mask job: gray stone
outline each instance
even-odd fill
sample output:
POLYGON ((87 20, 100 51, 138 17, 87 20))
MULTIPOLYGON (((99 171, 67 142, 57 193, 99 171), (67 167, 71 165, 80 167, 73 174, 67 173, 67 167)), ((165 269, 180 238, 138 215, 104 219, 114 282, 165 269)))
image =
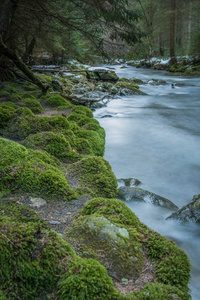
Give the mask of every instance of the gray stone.
POLYGON ((137 179, 133 178, 123 179, 125 178, 121 178, 117 180, 118 184, 118 187, 125 186, 131 187, 133 186, 137 186, 142 183, 137 179))
POLYGON ((55 221, 51 220, 53 221, 49 221, 47 222, 51 225, 60 225, 62 223, 58 221, 55 221))
POLYGON ((140 201, 153 204, 159 206, 168 208, 173 209, 177 209, 178 207, 173 203, 169 200, 165 198, 155 194, 146 190, 140 189, 141 188, 123 186, 118 189, 118 197, 123 200, 128 201, 140 201))
POLYGON ((38 198, 30 197, 29 200, 31 202, 30 206, 32 207, 39 208, 47 205, 47 203, 44 199, 40 198, 38 198))
POLYGON ((127 230, 124 228, 119 227, 113 224, 109 221, 106 219, 102 217, 96 217, 91 220, 88 221, 87 224, 89 226, 90 230, 93 230, 98 231, 98 236, 104 240, 110 240, 110 239, 120 242, 125 238, 129 238, 129 234, 127 230))

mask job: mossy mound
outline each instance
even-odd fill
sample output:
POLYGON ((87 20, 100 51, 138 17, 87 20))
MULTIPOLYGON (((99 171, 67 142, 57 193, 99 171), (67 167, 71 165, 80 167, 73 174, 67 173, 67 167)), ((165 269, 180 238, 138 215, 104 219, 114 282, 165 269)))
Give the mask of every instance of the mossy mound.
MULTIPOLYGON (((75 134, 72 130, 67 130, 63 132, 63 133, 67 140, 70 144, 73 151, 79 154, 86 155, 94 155, 93 150, 92 144, 85 138, 81 138, 76 135, 75 134)), ((75 133, 77 130, 76 125, 75 127, 75 133)), ((72 124, 73 122, 70 122, 70 126, 72 124)))
POLYGON ((23 141, 23 145, 28 148, 37 149, 41 149, 46 151, 52 155, 53 155, 65 162, 75 161, 77 159, 78 155, 75 151, 73 151, 68 140, 67 140, 63 134, 54 132, 40 132, 34 135, 30 135, 23 141))
POLYGON ((0 128, 2 128, 6 127, 6 126, 11 119, 12 118, 12 114, 13 108, 5 105, 3 106, 2 104, 0 107, 0 128))
POLYGON ((93 118, 93 114, 91 109, 87 107, 79 105, 80 106, 75 106, 72 108, 72 112, 73 112, 84 115, 90 118, 93 118))
POLYGON ((96 261, 92 259, 84 259, 76 256, 69 261, 68 268, 62 276, 59 281, 58 286, 58 299, 68 300, 78 299, 80 300, 99 299, 105 300, 118 299, 114 296, 118 294, 114 288, 113 283, 111 279, 107 274, 106 270, 101 264, 96 261))
POLYGON ((146 285, 145 286, 145 287, 140 290, 140 291, 132 293, 124 297, 124 300, 151 300, 187 300, 191 299, 190 296, 183 291, 173 286, 161 284, 162 283, 150 283, 146 285))
POLYGON ((39 101, 35 99, 29 98, 25 98, 24 103, 25 107, 29 108, 33 113, 41 113, 42 111, 42 107, 39 101))
POLYGON ((84 257, 92 257, 97 259, 107 268, 108 274, 112 277, 121 279, 123 278, 136 280, 139 276, 143 265, 143 257, 140 243, 138 238, 139 234, 133 230, 128 230, 121 226, 117 226, 110 222, 105 217, 99 217, 94 214, 89 216, 82 216, 73 223, 73 227, 68 230, 66 234, 70 243, 75 244, 75 250, 84 257))
POLYGON ((42 97, 42 99, 46 99, 45 102, 46 105, 53 107, 57 107, 64 106, 69 108, 73 107, 73 104, 72 104, 67 100, 61 96, 60 95, 56 95, 52 94, 53 95, 46 95, 42 97))
POLYGON ((98 132, 91 130, 87 130, 81 129, 77 131, 75 131, 75 134, 77 138, 81 138, 87 140, 92 150, 94 155, 98 156, 102 156, 104 155, 105 143, 105 139, 99 136, 98 132))
POLYGON ((100 157, 88 156, 73 164, 68 168, 68 172, 72 173, 76 177, 78 178, 81 186, 90 188, 95 194, 103 197, 112 198, 116 196, 117 190, 117 181, 112 171, 111 167, 107 161, 100 157))
POLYGON ((153 233, 149 237, 147 245, 147 249, 148 256, 152 258, 156 263, 156 269, 155 274, 158 281, 172 286, 175 286, 182 290, 188 291, 187 285, 189 281, 190 275, 190 263, 188 258, 184 251, 178 248, 176 244, 173 241, 169 240, 157 233, 153 233))
POLYGON ((5 139, 0 139, 0 155, 1 159, 0 174, 1 179, 0 188, 3 192, 4 191, 8 190, 16 192, 21 191, 37 195, 42 196, 48 199, 53 199, 54 197, 69 200, 76 196, 74 192, 70 188, 62 172, 52 165, 47 162, 51 162, 53 159, 46 153, 43 155, 38 155, 38 151, 35 152, 27 150, 25 147, 15 142, 10 141, 5 139), (46 160, 42 160, 44 156, 46 156, 46 160))
POLYGON ((0 241, 0 263, 1 269, 0 274, 1 288, 5 295, 10 299, 47 299, 47 295, 54 291, 60 275, 65 271, 69 259, 75 255, 69 244, 64 241, 58 234, 50 230, 44 222, 38 219, 34 212, 20 205, 13 204, 15 205, 8 205, 9 209, 5 206, 0 207, 3 213, 0 217, 0 241))
MULTIPOLYGON (((177 297, 177 299, 181 299, 182 292, 184 295, 183 299, 190 299, 187 286, 190 278, 190 264, 187 256, 184 251, 178 248, 174 242, 149 229, 148 227, 141 223, 132 211, 122 202, 118 200, 112 199, 94 198, 86 203, 80 213, 80 216, 103 216, 114 224, 116 225, 125 227, 129 231, 135 234, 139 242, 141 242, 148 256, 155 264, 155 278, 158 283, 153 283, 144 287, 144 291, 147 292, 152 300, 158 298, 153 298, 155 295, 168 295, 165 299, 173 299, 169 294, 174 293, 177 297), (137 236, 136 232, 140 233, 137 236)), ((127 296, 127 299, 142 299, 143 292, 135 292, 131 297, 127 296)))
POLYGON ((18 109, 13 113, 9 123, 7 123, 7 128, 5 128, 4 133, 5 136, 10 137, 16 139, 24 139, 30 134, 32 134, 43 131, 62 130, 64 130, 69 128, 69 123, 66 118, 66 117, 61 116, 43 117, 35 116, 30 109, 26 108, 22 108, 18 109))

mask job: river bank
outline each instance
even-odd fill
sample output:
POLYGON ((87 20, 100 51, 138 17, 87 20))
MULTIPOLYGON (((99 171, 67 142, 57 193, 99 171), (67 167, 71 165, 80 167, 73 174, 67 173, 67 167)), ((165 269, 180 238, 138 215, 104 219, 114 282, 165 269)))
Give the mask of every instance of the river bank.
MULTIPOLYGON (((189 262, 187 256, 173 243, 142 224, 130 209, 122 202, 114 199, 117 195, 117 181, 108 162, 102 158, 104 153, 105 131, 94 118, 89 108, 75 105, 59 95, 51 94, 45 95, 29 82, 17 82, 5 83, 1 86, 1 151, 1 207, 2 297, 27 299, 70 299, 74 297, 85 299, 142 299, 147 292, 152 299, 174 299, 189 299, 187 286, 189 278, 189 262), (174 275, 174 266, 177 267, 174 275)), ((134 81, 123 79, 114 83, 90 82, 83 74, 82 78, 78 77, 57 79, 56 88, 51 76, 41 76, 52 84, 52 88, 64 90, 66 94, 71 94, 73 87, 84 95, 93 95, 98 92, 120 95, 145 95, 134 81)))

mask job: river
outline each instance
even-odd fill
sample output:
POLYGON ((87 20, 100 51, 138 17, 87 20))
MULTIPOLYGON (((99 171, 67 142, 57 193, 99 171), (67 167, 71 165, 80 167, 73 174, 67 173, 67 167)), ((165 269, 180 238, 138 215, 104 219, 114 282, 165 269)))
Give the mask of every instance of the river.
MULTIPOLYGON (((169 199, 180 208, 190 202, 194 194, 200 194, 200 82, 199 78, 166 75, 164 71, 159 71, 129 67, 122 68, 118 65, 113 67, 119 77, 138 78, 144 81, 155 79, 165 80, 168 84, 155 86, 148 84, 139 86, 147 95, 124 96, 109 102, 106 107, 102 107, 94 112, 94 116, 106 131, 106 138, 105 159, 108 160, 117 178, 137 178, 142 182, 139 187, 160 195, 169 199), (105 114, 113 117, 102 118, 105 114)), ((127 206, 138 216, 140 220, 153 229, 176 242, 189 256, 192 267, 190 285, 192 300, 200 300, 200 289, 200 225, 189 224, 181 225, 178 221, 164 220, 171 214, 170 210, 144 203, 126 202, 127 206)))

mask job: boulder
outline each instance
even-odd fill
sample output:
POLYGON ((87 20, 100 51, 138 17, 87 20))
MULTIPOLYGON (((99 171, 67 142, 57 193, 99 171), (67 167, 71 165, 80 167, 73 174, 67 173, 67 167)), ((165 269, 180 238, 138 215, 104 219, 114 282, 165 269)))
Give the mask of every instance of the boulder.
POLYGON ((105 69, 95 69, 93 70, 89 70, 86 72, 87 76, 86 74, 87 79, 91 79, 99 81, 101 80, 102 81, 114 81, 114 82, 118 81, 119 78, 114 71, 112 71, 105 69))
POLYGON ((184 223, 186 222, 199 223, 200 223, 200 193, 199 195, 195 195, 190 203, 183 207, 179 210, 168 217, 167 219, 172 219, 179 220, 184 223))
POLYGON ((123 200, 128 201, 133 201, 150 203, 155 205, 172 209, 177 209, 178 207, 173 203, 169 200, 165 198, 153 193, 143 189, 134 187, 123 186, 118 189, 118 197, 123 200))
POLYGON ((152 79, 148 81, 147 82, 147 83, 154 86, 161 85, 167 85, 168 83, 166 81, 157 79, 152 79))
POLYGON ((109 276, 116 278, 116 277, 120 280, 125 277, 129 279, 133 278, 134 279, 138 278, 142 268, 144 260, 142 251, 141 244, 137 242, 137 238, 123 226, 118 226, 111 222, 103 216, 92 215, 90 216, 82 216, 73 222, 73 227, 66 232, 67 239, 74 247, 76 253, 85 258, 91 258, 99 260, 106 268, 109 276))
POLYGON ((137 186, 142 183, 137 179, 133 178, 123 179, 125 178, 121 178, 117 180, 118 184, 118 187, 125 186, 131 187, 133 186, 137 186))

